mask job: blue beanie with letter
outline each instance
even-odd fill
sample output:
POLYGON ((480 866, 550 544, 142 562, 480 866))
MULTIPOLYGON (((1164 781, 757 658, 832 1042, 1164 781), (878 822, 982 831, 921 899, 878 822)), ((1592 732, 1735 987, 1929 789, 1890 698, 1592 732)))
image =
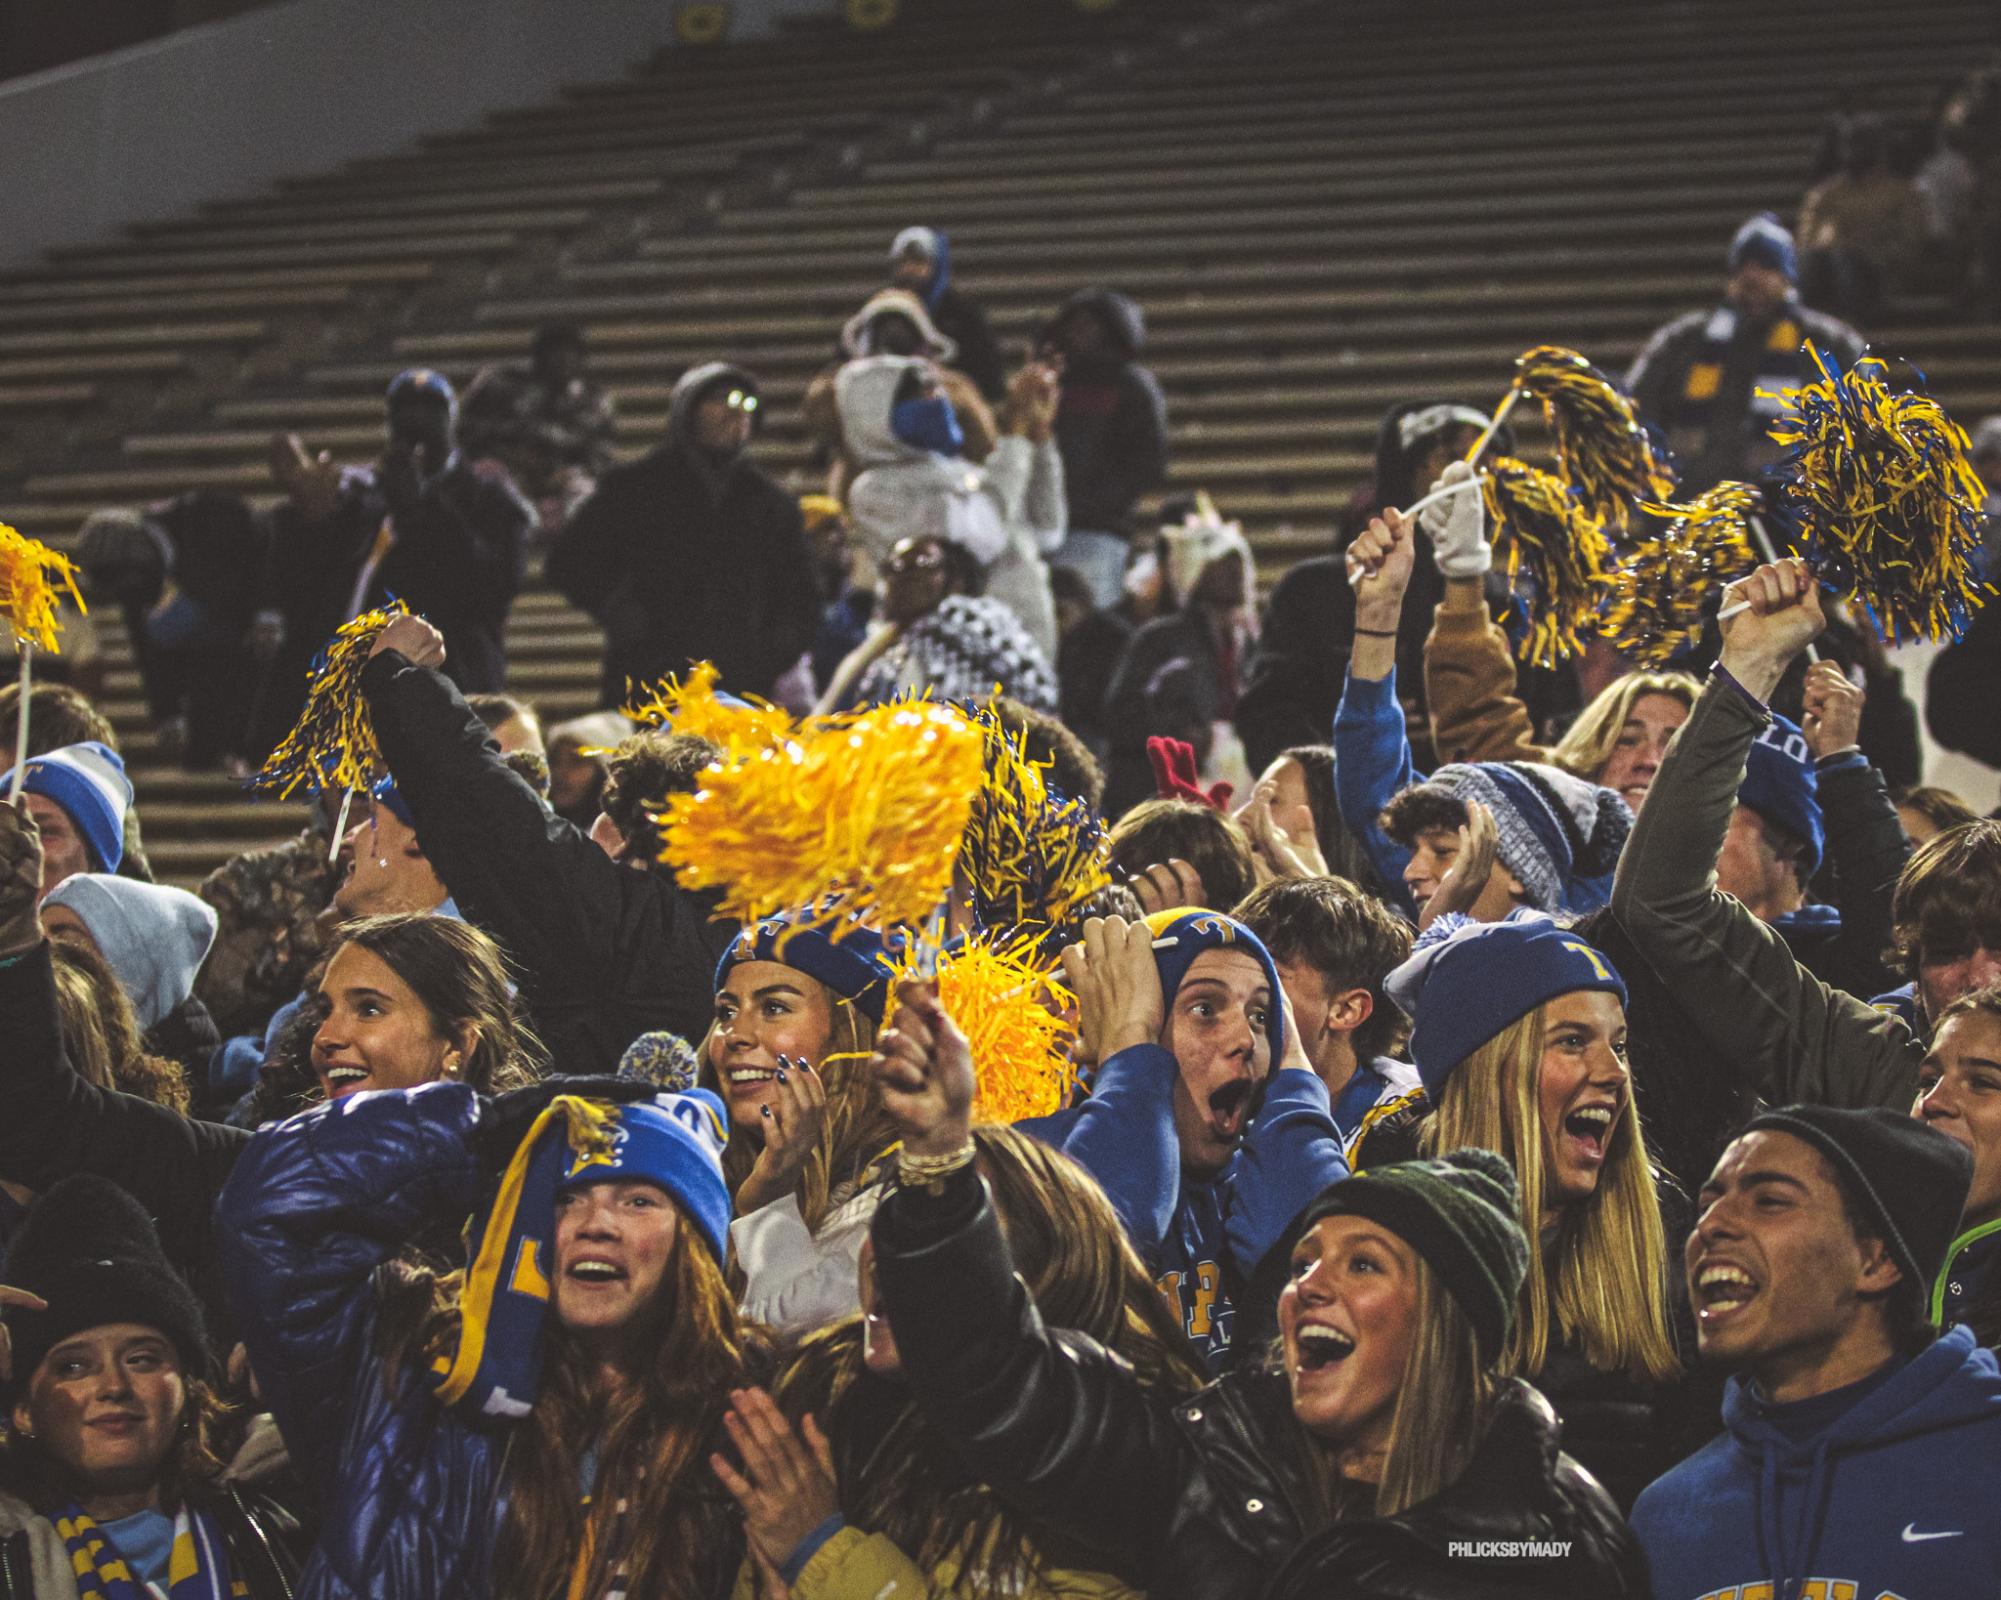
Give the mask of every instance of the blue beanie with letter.
POLYGON ((1268 1028, 1271 1066, 1275 1070, 1285 1055, 1283 989, 1273 960, 1264 944, 1249 928, 1229 916, 1205 909, 1184 907, 1154 912, 1144 919, 1154 936, 1154 955, 1164 1000, 1169 1009, 1194 960, 1207 950, 1236 949, 1254 958, 1262 968, 1271 992, 1268 1028))
POLYGON ((1809 876, 1817 869, 1825 846, 1824 820, 1817 792, 1817 775, 1813 757, 1799 726, 1774 712, 1771 725, 1760 734, 1748 752, 1745 777, 1738 791, 1738 803, 1805 842, 1808 853, 1806 868, 1809 876))
POLYGON ((720 990, 733 966, 749 961, 769 962, 794 968, 826 986, 879 1024, 885 1012, 892 972, 883 936, 864 925, 851 922, 842 927, 836 940, 823 925, 806 919, 806 912, 792 912, 769 917, 741 930, 718 962, 714 985, 720 990))
POLYGON ((1628 995, 1623 980, 1601 951, 1546 917, 1520 912, 1501 923, 1472 923, 1423 946, 1387 977, 1386 987, 1392 999, 1415 1020, 1409 1048, 1426 1093, 1435 1103, 1452 1071, 1481 1045, 1549 1000, 1582 990, 1615 993, 1623 1008, 1628 995))

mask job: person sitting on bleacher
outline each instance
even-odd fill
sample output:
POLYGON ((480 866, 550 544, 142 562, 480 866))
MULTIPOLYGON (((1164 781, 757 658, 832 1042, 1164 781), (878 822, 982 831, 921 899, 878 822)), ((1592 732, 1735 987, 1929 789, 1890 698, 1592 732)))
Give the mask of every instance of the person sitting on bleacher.
POLYGON ((465 395, 461 431, 464 449, 472 459, 492 458, 504 466, 538 510, 543 528, 552 531, 591 493, 598 477, 611 465, 615 420, 612 398, 585 374, 585 337, 574 324, 554 323, 536 330, 527 367, 491 366, 479 372, 465 395))
POLYGON ((957 347, 950 364, 971 379, 986 400, 998 403, 1006 390, 1003 360, 983 309, 954 283, 949 239, 941 230, 915 226, 900 230, 890 248, 893 287, 911 292, 921 300, 937 329, 957 347))

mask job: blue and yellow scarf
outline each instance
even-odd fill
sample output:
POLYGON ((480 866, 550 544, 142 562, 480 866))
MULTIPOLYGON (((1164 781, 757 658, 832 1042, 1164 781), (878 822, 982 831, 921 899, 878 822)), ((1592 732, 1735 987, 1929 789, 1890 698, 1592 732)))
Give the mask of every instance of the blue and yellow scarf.
MULTIPOLYGON (((212 1518, 183 1506, 175 1521, 168 1576, 168 1600, 224 1600, 249 1594, 245 1582, 231 1578, 226 1549, 212 1518)), ((59 1509, 50 1519, 69 1550, 80 1600, 148 1600, 149 1586, 137 1578, 99 1525, 73 1502, 59 1509)))

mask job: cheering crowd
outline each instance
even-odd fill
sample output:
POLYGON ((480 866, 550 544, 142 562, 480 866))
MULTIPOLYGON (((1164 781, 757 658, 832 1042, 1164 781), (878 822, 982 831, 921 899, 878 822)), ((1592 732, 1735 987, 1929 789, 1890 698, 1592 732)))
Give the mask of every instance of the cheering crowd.
MULTIPOLYGON (((1873 630, 1797 559, 1764 559, 1715 595, 1699 642, 1643 669, 1603 639, 1559 666, 1518 664, 1525 616, 1463 459, 1499 419, 1464 398, 1410 398, 1384 419, 1375 478, 1328 556, 1296 565, 1259 607, 1250 545, 1206 494, 1141 515, 1165 476, 1166 412, 1134 302, 1097 287, 1063 303, 1012 376, 936 229, 908 228, 804 403, 821 473, 802 495, 756 465, 757 376, 717 361, 681 378, 661 444, 622 466, 576 329, 543 329, 528 367, 483 373, 465 397, 423 368, 390 386, 382 460, 344 468, 294 435, 274 446, 275 511, 203 497, 92 519, 81 560, 131 628, 156 718, 194 765, 262 761, 299 712, 320 646, 391 593, 410 605, 375 632, 355 689, 382 756, 365 795, 323 791, 300 839, 229 862, 193 894, 150 881, 132 782, 84 685, 37 684, 17 805, 0 805, 1 1595, 60 1600, 306 1596, 875 1600, 901 1595, 1860 1600, 2001 1594, 2001 823, 1921 779, 1916 712, 1873 630), (708 662, 729 706, 829 716, 922 694, 982 717, 987 755, 1023 753, 1087 851, 998 893, 971 827, 945 904, 919 926, 831 916, 817 899, 741 924, 662 862, 691 797, 739 751, 622 708, 639 688, 708 662), (1058 1103, 999 1121, 937 966, 989 935, 1033 948, 1062 1024, 1058 1103), (552 728, 506 691, 505 620, 532 555, 605 629, 603 708, 552 728)), ((1853 360, 1861 337, 1803 301, 1792 236, 1767 213, 1731 241, 1723 300, 1661 329, 1628 379, 1643 421, 1682 458, 1685 490, 1782 469, 1763 392, 1803 382, 1802 343, 1853 360)), ((1933 673, 1931 727, 1993 739, 1994 612, 1933 673)), ((2001 427, 1986 427, 1973 459, 2001 468, 2001 427)))

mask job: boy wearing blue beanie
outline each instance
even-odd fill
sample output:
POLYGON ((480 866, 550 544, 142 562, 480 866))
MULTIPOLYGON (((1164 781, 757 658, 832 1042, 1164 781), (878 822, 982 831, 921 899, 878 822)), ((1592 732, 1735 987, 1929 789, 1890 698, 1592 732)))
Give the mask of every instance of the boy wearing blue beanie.
POLYGON ((1348 1172, 1328 1093, 1288 1028, 1285 994, 1268 951, 1249 929, 1222 913, 1182 907, 1130 923, 1118 917, 1086 921, 1083 941, 1064 950, 1065 975, 1079 998, 1081 1047, 1097 1064, 1091 1095, 1078 1106, 1019 1126, 1077 1159, 1105 1187, 1136 1246, 1181 1307, 1184 1329, 1214 1368, 1229 1354, 1236 1305, 1259 1267, 1309 1201, 1348 1172))
MULTIPOLYGON (((22 782, 24 802, 40 829, 44 861, 43 894, 71 875, 88 872, 116 873, 124 857, 124 819, 134 794, 121 757, 101 742, 91 740, 54 749, 28 760, 22 782)), ((13 768, 0 775, 0 791, 12 792, 13 768)))

